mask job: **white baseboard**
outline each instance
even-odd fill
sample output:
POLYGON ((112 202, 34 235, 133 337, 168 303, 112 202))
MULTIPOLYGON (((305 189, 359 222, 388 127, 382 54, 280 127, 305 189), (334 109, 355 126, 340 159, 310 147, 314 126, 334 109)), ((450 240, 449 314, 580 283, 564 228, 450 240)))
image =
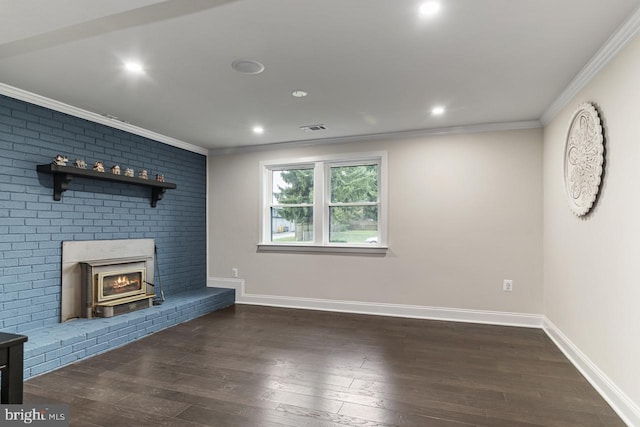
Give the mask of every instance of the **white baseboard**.
POLYGON ((235 289, 235 293, 236 303, 239 303, 240 298, 244 292, 244 279, 232 278, 225 278, 209 277, 207 280, 207 287, 214 287, 235 289))
POLYGON ((525 327, 542 328, 543 316, 530 314, 448 308, 408 305, 335 300, 250 294, 245 292, 244 279, 218 278, 208 278, 208 286, 217 287, 232 288, 236 290, 236 304, 245 304, 339 312, 424 319, 488 324, 525 327))
POLYGON ((548 319, 545 316, 543 327, 544 331, 556 345, 607 402, 628 426, 640 426, 640 408, 629 398, 600 369, 548 319))

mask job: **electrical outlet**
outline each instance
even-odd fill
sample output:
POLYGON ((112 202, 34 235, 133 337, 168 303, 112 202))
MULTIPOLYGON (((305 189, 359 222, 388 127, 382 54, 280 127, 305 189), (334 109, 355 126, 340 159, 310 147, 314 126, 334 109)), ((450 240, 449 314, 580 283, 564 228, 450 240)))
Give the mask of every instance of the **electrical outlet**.
POLYGON ((503 291, 508 292, 514 291, 513 290, 513 280, 505 279, 503 282, 503 291))
POLYGON ((239 276, 239 272, 238 268, 234 267, 233 266, 232 271, 233 277, 237 278, 239 276))

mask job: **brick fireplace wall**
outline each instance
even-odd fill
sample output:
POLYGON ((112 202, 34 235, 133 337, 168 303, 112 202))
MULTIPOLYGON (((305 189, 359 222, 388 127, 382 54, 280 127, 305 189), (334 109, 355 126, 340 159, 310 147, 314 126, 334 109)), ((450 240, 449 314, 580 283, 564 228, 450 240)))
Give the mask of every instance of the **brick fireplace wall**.
POLYGON ((154 238, 158 249, 158 265, 165 296, 206 287, 206 157, 201 155, 119 130, 0 95, 0 332, 23 332, 57 323, 60 317, 61 270, 61 247, 63 241, 141 238, 154 238), (75 178, 59 202, 53 201, 52 176, 36 173, 36 165, 48 163, 59 153, 68 156, 71 162, 75 158, 86 159, 89 168, 97 160, 103 161, 107 169, 117 163, 121 168, 148 169, 151 178, 157 173, 165 174, 165 181, 177 183, 178 188, 167 192, 156 208, 150 208, 150 189, 124 184, 75 178))

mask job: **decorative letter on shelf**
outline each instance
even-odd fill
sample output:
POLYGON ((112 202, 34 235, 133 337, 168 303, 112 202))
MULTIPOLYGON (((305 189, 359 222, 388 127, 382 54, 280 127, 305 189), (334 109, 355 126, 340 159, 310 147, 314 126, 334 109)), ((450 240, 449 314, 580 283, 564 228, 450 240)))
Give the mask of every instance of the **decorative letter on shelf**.
POLYGON ((37 165, 37 172, 53 174, 53 199, 59 202, 62 198, 62 193, 67 190, 69 184, 74 177, 78 177, 131 184, 151 188, 151 206, 156 207, 158 201, 163 198, 166 189, 176 189, 177 185, 173 183, 156 181, 133 177, 112 174, 68 166, 63 166, 51 164, 37 165))

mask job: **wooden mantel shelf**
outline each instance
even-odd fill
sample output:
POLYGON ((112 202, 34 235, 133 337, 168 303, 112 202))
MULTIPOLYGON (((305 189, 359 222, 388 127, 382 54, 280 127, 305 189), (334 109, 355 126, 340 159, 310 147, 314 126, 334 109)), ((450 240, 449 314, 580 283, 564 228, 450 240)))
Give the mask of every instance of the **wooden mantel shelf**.
POLYGON ((151 206, 156 207, 157 202, 163 198, 166 189, 176 189, 177 185, 172 183, 134 177, 130 177, 122 175, 117 175, 107 172, 101 172, 69 166, 61 166, 53 164, 45 164, 41 165, 37 165, 37 171, 43 173, 52 174, 54 179, 53 192, 53 197, 56 202, 62 200, 62 193, 67 190, 69 184, 74 177, 79 177, 107 181, 118 182, 147 187, 151 189, 151 206))

